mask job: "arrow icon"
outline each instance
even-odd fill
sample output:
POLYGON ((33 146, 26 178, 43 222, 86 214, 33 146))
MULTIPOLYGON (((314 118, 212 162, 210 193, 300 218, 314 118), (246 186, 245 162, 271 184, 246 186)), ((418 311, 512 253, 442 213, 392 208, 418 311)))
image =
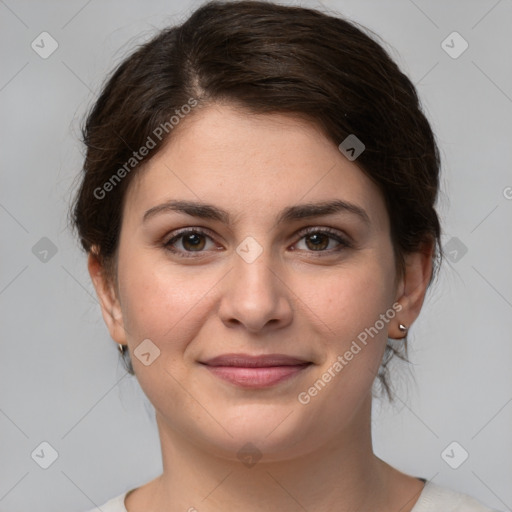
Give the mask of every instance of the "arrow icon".
POLYGON ((58 49, 59 45, 57 41, 47 32, 43 31, 38 35, 34 38, 30 45, 33 50, 43 59, 47 59, 58 49))
POLYGON ((448 257, 451 262, 456 263, 462 259, 468 251, 468 249, 461 240, 456 237, 452 237, 444 246, 444 250, 448 257))
POLYGON ((160 355, 160 349, 149 339, 145 339, 136 347, 134 351, 134 355, 146 366, 148 366, 154 362, 160 355))
POLYGON ((50 239, 46 237, 42 237, 37 243, 32 246, 32 252, 42 263, 46 263, 52 259, 58 251, 58 249, 55 245, 50 239))
POLYGON ((263 249, 259 243, 251 236, 244 238, 237 247, 236 251, 246 263, 251 263, 256 260, 263 251, 263 249))
POLYGON ((353 161, 360 156, 361 153, 365 150, 365 146, 363 142, 354 134, 349 134, 338 146, 339 149, 345 156, 349 161, 353 161))
POLYGON ((45 469, 49 468, 57 459, 60 455, 58 453, 50 443, 43 441, 31 452, 31 458, 37 463, 40 468, 45 469))
POLYGON ((452 59, 456 59, 466 51, 469 46, 468 42, 464 39, 460 33, 453 31, 441 42, 441 47, 452 59))
POLYGON ((260 451, 254 444, 250 443, 246 443, 238 453, 237 456, 241 462, 249 468, 253 466, 261 459, 262 455, 260 451))
POLYGON ((469 453, 458 442, 454 441, 445 448, 441 454, 441 458, 445 461, 445 463, 453 469, 457 469, 469 458, 469 453))

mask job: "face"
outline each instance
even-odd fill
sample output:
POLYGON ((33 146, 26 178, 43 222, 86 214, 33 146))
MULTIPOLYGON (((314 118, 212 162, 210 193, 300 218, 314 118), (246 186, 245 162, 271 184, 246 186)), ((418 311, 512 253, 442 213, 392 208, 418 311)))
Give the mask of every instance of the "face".
POLYGON ((137 380, 156 409, 159 422, 173 435, 185 437, 196 445, 231 459, 249 441, 269 457, 278 459, 306 453, 356 427, 357 412, 367 401, 389 336, 396 332, 404 287, 395 284, 395 264, 388 216, 381 192, 354 163, 350 161, 312 124, 287 115, 251 115, 226 105, 209 106, 183 122, 181 128, 130 185, 125 199, 118 257, 119 294, 111 305, 116 320, 107 322, 114 340, 128 344, 137 380))

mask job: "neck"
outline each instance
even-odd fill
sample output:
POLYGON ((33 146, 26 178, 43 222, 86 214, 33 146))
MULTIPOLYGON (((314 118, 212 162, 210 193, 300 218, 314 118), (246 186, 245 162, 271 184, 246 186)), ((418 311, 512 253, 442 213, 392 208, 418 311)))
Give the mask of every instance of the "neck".
POLYGON ((292 459, 266 462, 264 457, 250 468, 237 460, 230 460, 213 454, 201 448, 169 427, 157 412, 157 420, 162 448, 164 472, 152 484, 146 503, 146 510, 177 510, 207 512, 244 510, 244 512, 269 511, 304 510, 349 512, 355 510, 362 512, 390 511, 396 506, 403 512, 409 512, 422 487, 421 482, 399 472, 374 455, 371 440, 371 397, 367 398, 349 426, 336 437, 328 440, 316 450, 292 459))

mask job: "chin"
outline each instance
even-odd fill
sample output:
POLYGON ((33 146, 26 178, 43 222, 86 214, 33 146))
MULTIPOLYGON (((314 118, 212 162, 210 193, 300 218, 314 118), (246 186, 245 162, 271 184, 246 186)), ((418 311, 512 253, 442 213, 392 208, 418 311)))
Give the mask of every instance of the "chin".
POLYGON ((322 437, 318 422, 309 423, 293 406, 285 407, 272 404, 251 404, 253 405, 235 406, 230 410, 217 408, 219 420, 229 433, 219 428, 214 431, 205 428, 202 432, 196 432, 201 438, 200 444, 204 448, 222 458, 233 460, 238 459, 243 462, 244 457, 248 457, 254 460, 262 458, 262 462, 285 460, 303 455, 312 449, 315 437, 318 441, 322 437), (312 430, 313 425, 318 431, 312 430))

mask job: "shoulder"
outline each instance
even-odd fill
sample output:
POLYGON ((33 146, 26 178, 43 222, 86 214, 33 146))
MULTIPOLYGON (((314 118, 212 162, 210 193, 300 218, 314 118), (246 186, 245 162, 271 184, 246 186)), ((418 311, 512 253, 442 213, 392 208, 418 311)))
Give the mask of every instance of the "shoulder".
POLYGON ((459 492, 428 481, 425 486, 418 500, 410 512, 438 512, 440 507, 446 512, 500 512, 486 506, 471 496, 459 492))
POLYGON ((129 491, 127 491, 117 496, 112 498, 105 503, 99 507, 85 511, 88 512, 127 512, 124 503, 125 498, 129 491))

